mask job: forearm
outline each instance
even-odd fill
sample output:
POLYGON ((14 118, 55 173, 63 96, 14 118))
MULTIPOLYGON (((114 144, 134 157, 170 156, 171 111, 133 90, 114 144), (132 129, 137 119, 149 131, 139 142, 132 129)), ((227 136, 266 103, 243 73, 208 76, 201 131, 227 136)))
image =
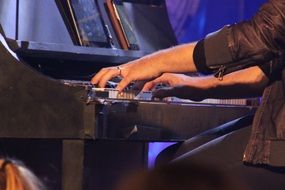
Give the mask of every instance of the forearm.
MULTIPOLYGON (((194 64, 193 59, 193 53, 196 43, 189 43, 187 44, 179 45, 172 48, 161 50, 135 61, 134 62, 143 62, 147 63, 148 62, 152 63, 152 67, 156 68, 159 72, 159 74, 166 73, 189 73, 196 72, 197 70, 194 64)), ((130 62, 126 64, 133 64, 133 62, 130 62)))
POLYGON ((268 82, 268 78, 264 74, 260 68, 255 66, 256 67, 251 67, 243 70, 234 72, 225 76, 222 81, 213 76, 202 77, 196 85, 201 86, 201 99, 212 98, 224 99, 237 98, 243 98, 256 97, 261 95, 264 89, 268 82))

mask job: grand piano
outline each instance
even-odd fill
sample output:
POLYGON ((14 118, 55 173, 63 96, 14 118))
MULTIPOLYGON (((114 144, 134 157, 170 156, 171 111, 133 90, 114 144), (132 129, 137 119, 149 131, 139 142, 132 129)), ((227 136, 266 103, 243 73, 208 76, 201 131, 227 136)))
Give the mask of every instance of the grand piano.
MULTIPOLYGON (((114 100, 101 104, 87 101, 90 94, 90 86, 86 85, 94 73, 103 67, 121 64, 138 58, 160 49, 171 47, 177 43, 169 22, 164 0, 118 1, 123 8, 131 24, 135 41, 135 46, 123 47, 107 11, 107 1, 103 0, 96 1, 101 16, 108 28, 108 35, 112 37, 112 44, 108 38, 103 44, 80 44, 72 32, 72 26, 68 25, 69 21, 62 5, 66 2, 76 2, 78 1, 40 0, 11 0, 9 1, 0 1, 0 20, 3 30, 0 48, 0 112, 1 118, 0 125, 1 151, 3 156, 15 157, 24 161, 45 182, 49 189, 77 190, 84 189, 110 189, 119 177, 133 170, 147 165, 148 142, 166 141, 179 142, 226 122, 254 112, 256 105, 239 105, 188 103, 171 103, 125 100, 127 101, 114 100), (68 85, 61 81, 70 81, 68 85)), ((95 2, 86 0, 85 2, 95 2)))

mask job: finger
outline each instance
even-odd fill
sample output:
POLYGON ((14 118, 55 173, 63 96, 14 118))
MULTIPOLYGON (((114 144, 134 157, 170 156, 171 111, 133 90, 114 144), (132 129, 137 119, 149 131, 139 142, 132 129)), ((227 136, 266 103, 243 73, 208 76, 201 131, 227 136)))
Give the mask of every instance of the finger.
POLYGON ((151 90, 158 84, 165 84, 169 85, 169 82, 167 77, 164 76, 167 76, 163 74, 163 75, 153 80, 146 83, 143 88, 142 91, 147 91, 151 90))
POLYGON ((121 92, 129 85, 132 80, 130 78, 126 77, 122 79, 117 86, 116 89, 117 90, 120 92, 121 92))
POLYGON ((157 84, 153 81, 152 81, 145 83, 145 84, 142 89, 143 92, 152 90, 156 85, 157 84))
POLYGON ((101 76, 100 80, 98 84, 100 88, 104 88, 106 85, 107 81, 108 81, 113 78, 119 75, 119 73, 117 69, 111 69, 102 76, 101 76))
POLYGON ((104 68, 102 69, 91 79, 91 83, 95 85, 98 84, 102 76, 107 73, 110 68, 104 68))

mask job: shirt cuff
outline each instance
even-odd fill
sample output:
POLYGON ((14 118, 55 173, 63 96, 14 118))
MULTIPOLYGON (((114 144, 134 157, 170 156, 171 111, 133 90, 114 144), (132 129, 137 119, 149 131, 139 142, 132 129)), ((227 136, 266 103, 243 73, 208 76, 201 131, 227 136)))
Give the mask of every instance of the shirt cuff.
POLYGON ((204 74, 211 74, 217 70, 222 65, 230 63, 233 61, 228 45, 227 37, 228 35, 228 26, 225 26, 220 30, 210 34, 206 36, 206 38, 198 42, 194 49, 193 55, 194 63, 198 71, 204 74))

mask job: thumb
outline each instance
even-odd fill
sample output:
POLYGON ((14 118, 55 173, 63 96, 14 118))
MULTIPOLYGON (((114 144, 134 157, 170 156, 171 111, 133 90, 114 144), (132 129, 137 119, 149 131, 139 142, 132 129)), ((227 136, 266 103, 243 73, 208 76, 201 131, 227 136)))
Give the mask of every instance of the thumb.
POLYGON ((161 76, 153 80, 146 83, 143 88, 142 91, 149 91, 153 89, 157 84, 166 83, 164 84, 168 84, 170 83, 166 80, 165 79, 164 75, 161 76))
POLYGON ((149 91, 155 87, 156 83, 154 81, 150 81, 146 83, 145 84, 142 89, 143 92, 148 91, 149 91))

